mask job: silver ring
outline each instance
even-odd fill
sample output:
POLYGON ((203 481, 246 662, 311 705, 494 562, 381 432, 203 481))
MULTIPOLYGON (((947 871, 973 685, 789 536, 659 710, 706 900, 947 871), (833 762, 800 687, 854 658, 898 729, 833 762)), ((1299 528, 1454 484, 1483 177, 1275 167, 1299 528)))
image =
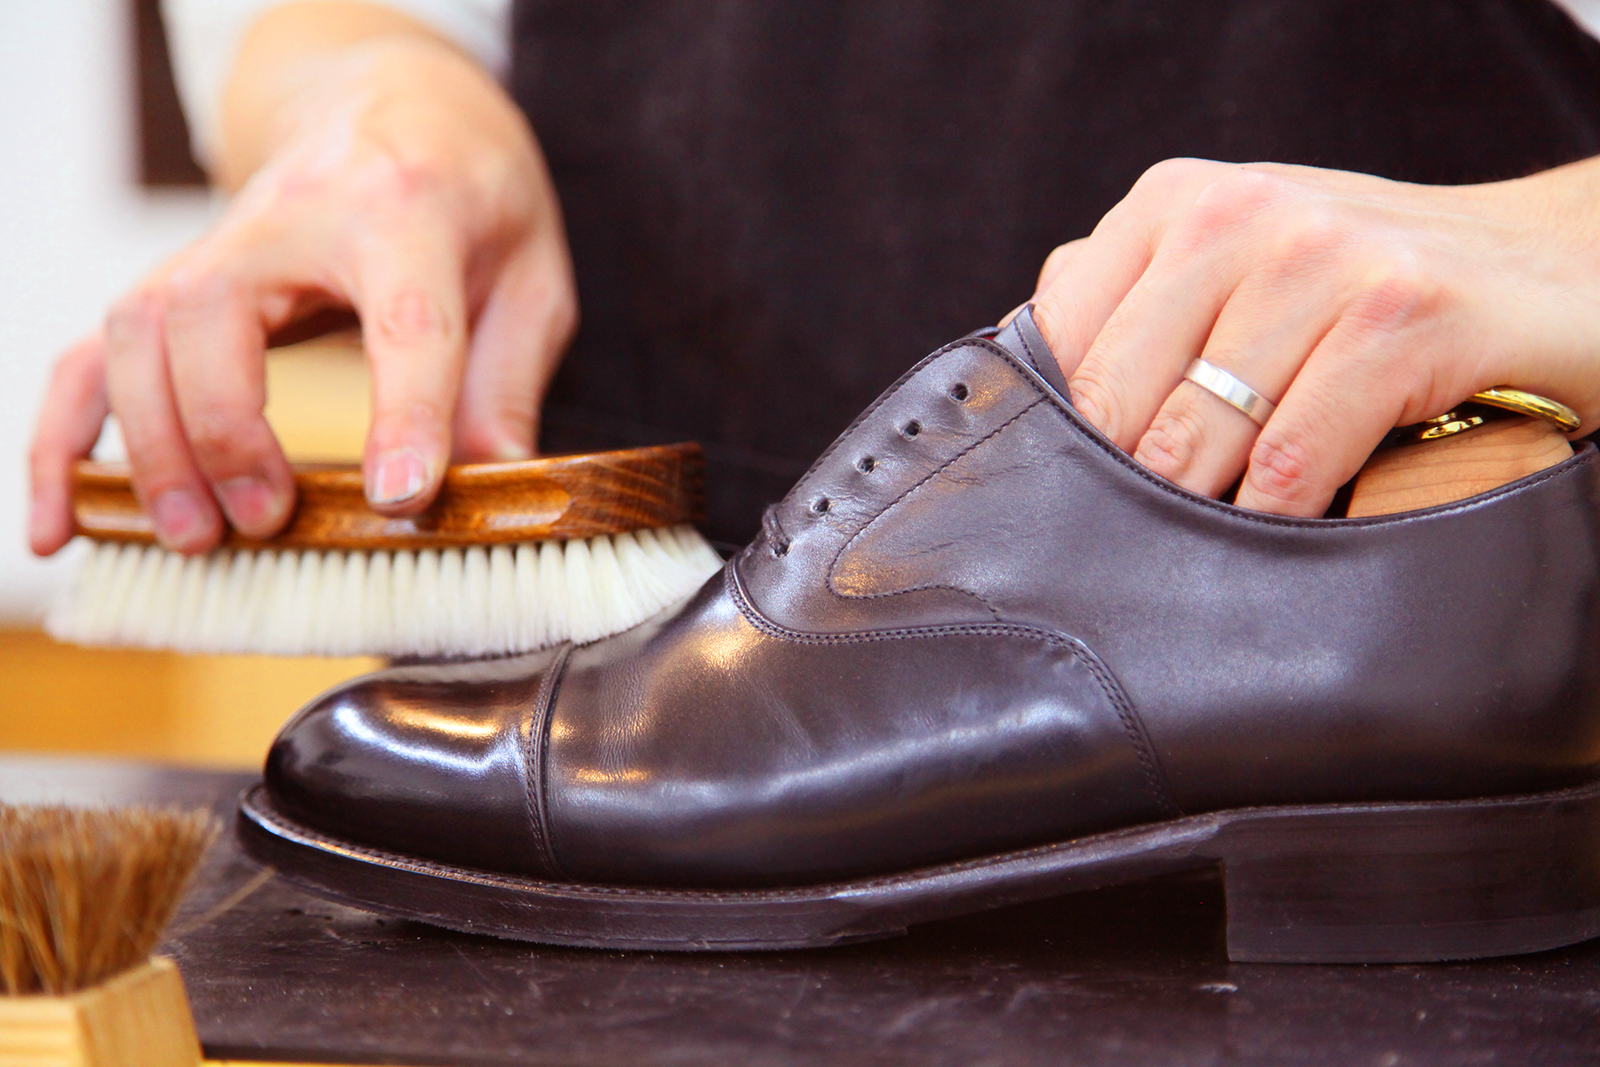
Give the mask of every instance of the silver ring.
POLYGON ((1188 366, 1183 377, 1237 409, 1263 428, 1277 406, 1228 372, 1200 358, 1196 358, 1188 366))

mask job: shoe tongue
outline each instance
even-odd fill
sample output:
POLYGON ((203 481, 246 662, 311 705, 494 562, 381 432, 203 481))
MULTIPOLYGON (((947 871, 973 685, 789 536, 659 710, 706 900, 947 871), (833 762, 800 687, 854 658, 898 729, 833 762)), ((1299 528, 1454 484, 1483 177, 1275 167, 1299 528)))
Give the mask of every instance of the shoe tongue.
POLYGON ((1059 393, 1062 399, 1070 401, 1067 383, 1059 365, 1033 318, 1033 304, 1028 304, 1002 329, 993 337, 994 341, 1031 366, 1059 393))

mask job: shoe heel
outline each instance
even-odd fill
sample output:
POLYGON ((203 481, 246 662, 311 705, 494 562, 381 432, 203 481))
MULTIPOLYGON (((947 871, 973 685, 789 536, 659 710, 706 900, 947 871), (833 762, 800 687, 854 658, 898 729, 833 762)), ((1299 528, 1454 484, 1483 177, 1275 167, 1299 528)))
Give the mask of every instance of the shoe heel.
POLYGON ((1600 785, 1554 793, 1492 800, 1265 809, 1241 814, 1222 831, 1229 957, 1236 961, 1343 963, 1417 962, 1497 956, 1545 950, 1600 936, 1600 785))

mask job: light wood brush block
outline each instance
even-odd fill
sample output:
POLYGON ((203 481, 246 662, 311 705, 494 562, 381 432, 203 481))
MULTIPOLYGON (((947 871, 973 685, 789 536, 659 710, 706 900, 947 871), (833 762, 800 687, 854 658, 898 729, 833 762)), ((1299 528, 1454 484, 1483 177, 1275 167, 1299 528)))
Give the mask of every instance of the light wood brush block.
MULTIPOLYGON (((660 529, 697 521, 703 514, 703 457, 698 444, 682 443, 606 452, 542 458, 519 462, 452 466, 446 473, 440 494, 430 509, 413 518, 391 518, 372 511, 366 503, 359 466, 304 465, 296 467, 297 507, 287 528, 266 542, 249 540, 230 531, 225 543, 234 548, 405 550, 592 538, 646 528, 660 529)), ((125 465, 84 462, 77 467, 73 496, 75 532, 100 540, 155 544, 154 525, 138 506, 125 465)))
POLYGON ((8 1067, 194 1067, 201 1062, 201 1052, 179 970, 171 960, 157 957, 85 990, 65 995, 0 996, 0 1063, 8 1067))
POLYGON ((1390 514, 1446 504, 1485 492, 1539 471, 1570 457, 1574 451, 1565 436, 1549 422, 1530 418, 1500 420, 1454 436, 1381 450, 1372 456, 1356 478, 1347 515, 1352 518, 1390 514))

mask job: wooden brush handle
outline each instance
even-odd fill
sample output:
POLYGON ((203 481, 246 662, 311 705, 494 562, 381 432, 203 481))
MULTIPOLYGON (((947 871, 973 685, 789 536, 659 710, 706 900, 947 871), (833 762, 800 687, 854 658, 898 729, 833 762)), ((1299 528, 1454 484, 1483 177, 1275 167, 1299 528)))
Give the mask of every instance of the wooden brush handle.
MULTIPOLYGON (((366 503, 361 470, 353 465, 296 466, 297 505, 290 522, 279 535, 263 541, 247 539, 230 530, 224 543, 230 547, 383 550, 434 548, 582 538, 696 522, 704 516, 703 455, 697 443, 678 444, 534 459, 520 462, 461 465, 449 467, 438 497, 426 512, 411 518, 393 518, 373 512, 366 503)), ((154 527, 134 496, 126 465, 83 462, 76 467, 73 497, 75 532, 102 541, 155 543, 154 527)))

